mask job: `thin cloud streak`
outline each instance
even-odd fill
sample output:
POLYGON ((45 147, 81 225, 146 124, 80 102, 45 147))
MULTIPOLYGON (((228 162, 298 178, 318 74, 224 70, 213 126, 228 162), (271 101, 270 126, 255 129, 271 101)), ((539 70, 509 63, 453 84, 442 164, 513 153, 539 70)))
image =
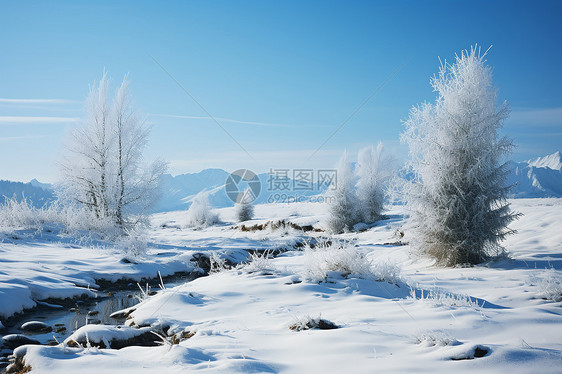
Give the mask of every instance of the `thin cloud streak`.
POLYGON ((78 102, 73 100, 59 99, 16 99, 4 98, 0 98, 0 103, 15 104, 68 104, 75 103, 78 102))
POLYGON ((5 124, 28 124, 51 123, 55 124, 58 123, 74 123, 78 121, 78 118, 62 117, 56 117, 34 116, 0 116, 0 123, 5 124))
MULTIPOLYGON (((248 121, 217 117, 214 118, 223 122, 242 124, 255 126, 266 127, 278 127, 287 128, 302 127, 297 125, 287 124, 270 123, 253 121, 248 121)), ((160 114, 155 114, 155 116, 158 116, 170 118, 190 119, 197 120, 212 120, 212 118, 203 116, 188 116, 182 115, 160 114)), ((321 126, 311 125, 317 127, 326 127, 321 125, 321 126)))
POLYGON ((510 117, 506 120, 506 124, 519 125, 533 126, 537 125, 556 126, 562 125, 562 107, 557 107, 553 108, 545 108, 513 109, 510 117))
POLYGON ((44 138, 48 137, 45 135, 28 135, 24 136, 20 136, 4 137, 0 137, 0 143, 7 143, 15 141, 24 140, 37 139, 44 138))

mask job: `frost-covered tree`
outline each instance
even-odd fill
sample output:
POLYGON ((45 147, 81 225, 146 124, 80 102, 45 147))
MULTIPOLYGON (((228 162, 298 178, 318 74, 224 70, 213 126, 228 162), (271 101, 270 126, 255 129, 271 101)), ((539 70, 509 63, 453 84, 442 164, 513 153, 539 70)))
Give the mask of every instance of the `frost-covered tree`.
POLYGON ((372 146, 361 149, 358 154, 358 161, 356 171, 358 177, 357 188, 357 193, 362 219, 366 223, 372 223, 381 219, 384 204, 389 182, 392 175, 391 166, 392 162, 389 157, 383 157, 383 146, 380 142, 376 148, 372 146))
POLYGON ((113 199, 115 207, 114 214, 117 224, 122 225, 127 221, 126 217, 132 214, 144 213, 153 202, 158 192, 158 184, 159 178, 166 170, 166 165, 163 161, 158 160, 147 166, 143 164, 142 152, 147 143, 149 129, 139 117, 133 107, 130 92, 128 88, 129 83, 125 76, 113 102, 112 123, 111 130, 113 131, 114 143, 114 157, 115 187, 113 199))
POLYGON ((87 113, 85 121, 80 127, 73 129, 65 144, 65 153, 60 164, 62 177, 58 194, 61 199, 75 202, 94 212, 98 219, 111 219, 119 228, 133 223, 146 212, 147 208, 153 203, 157 195, 159 177, 166 171, 166 164, 158 160, 147 166, 143 161, 142 154, 147 141, 148 129, 144 121, 139 118, 133 107, 126 77, 123 81, 112 103, 109 99, 109 82, 105 71, 99 84, 91 87, 86 103, 87 113))
POLYGON ((506 227, 517 215, 511 212, 505 198, 509 188, 506 184, 506 164, 500 164, 501 158, 511 150, 512 144, 508 139, 499 137, 498 132, 508 114, 507 102, 497 107, 497 90, 492 84, 492 72, 479 48, 474 47, 456 56, 455 62, 442 64, 439 73, 431 79, 431 85, 438 94, 435 104, 426 103, 412 109, 401 138, 409 145, 410 153, 409 171, 413 172, 413 180, 406 185, 407 202, 410 212, 413 235, 410 242, 414 248, 432 256, 441 264, 447 265, 479 263, 504 251, 499 243, 512 231, 506 227))
POLYGON ((330 204, 329 209, 328 226, 331 232, 340 233, 346 231, 350 231, 361 219, 361 213, 355 189, 355 178, 352 170, 352 166, 347 157, 347 152, 345 152, 339 161, 336 169, 337 171, 335 185, 331 186, 327 193, 327 200, 330 204))
POLYGON ((105 71, 98 85, 91 86, 86 102, 86 118, 83 125, 71 131, 65 143, 66 154, 60 165, 63 178, 61 184, 62 189, 58 191, 59 197, 67 197, 93 211, 98 219, 103 219, 109 216, 110 159, 111 155, 112 139, 110 128, 110 119, 111 111, 108 98, 109 82, 105 71))
POLYGON ((202 191, 193 198, 192 203, 189 208, 187 212, 187 226, 197 228, 207 227, 215 224, 219 222, 218 215, 212 211, 212 208, 209 201, 209 193, 206 191, 202 191))
POLYGON ((235 210, 236 216, 239 222, 243 222, 249 220, 251 220, 254 216, 254 206, 251 204, 255 197, 253 195, 252 191, 248 188, 246 188, 241 197, 239 202, 235 204, 235 210))

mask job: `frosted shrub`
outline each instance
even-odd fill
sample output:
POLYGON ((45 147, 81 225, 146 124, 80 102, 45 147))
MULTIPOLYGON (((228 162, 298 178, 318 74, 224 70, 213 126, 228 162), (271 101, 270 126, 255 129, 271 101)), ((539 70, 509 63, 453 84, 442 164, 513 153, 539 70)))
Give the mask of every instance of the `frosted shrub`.
POLYGON ((511 231, 506 226, 517 216, 510 212, 506 197, 509 188, 505 182, 507 170, 505 164, 499 165, 501 158, 509 152, 512 146, 511 142, 505 138, 498 138, 498 132, 508 114, 507 103, 496 109, 497 90, 492 86, 492 74, 478 48, 473 47, 470 51, 463 51, 453 64, 442 64, 439 74, 431 79, 431 85, 438 94, 435 104, 424 104, 411 110, 401 139, 409 145, 411 159, 408 166, 414 177, 405 187, 413 237, 410 242, 412 247, 435 258, 439 264, 447 265, 479 263, 493 256, 504 253, 500 243, 511 231))
POLYGON ((365 148, 359 151, 357 168, 356 173, 358 177, 357 188, 358 201, 360 202, 360 211, 363 222, 368 223, 372 223, 381 219, 382 215, 383 207, 389 183, 392 176, 391 167, 392 161, 388 158, 383 158, 382 154, 383 148, 382 143, 379 143, 376 149, 373 146, 365 148))
POLYGON ((215 224, 219 222, 218 215, 213 212, 212 211, 209 201, 208 194, 207 192, 201 192, 194 197, 192 203, 187 212, 187 223, 188 227, 201 228, 210 226, 215 224))
POLYGON ((326 200, 330 202, 328 222, 328 229, 335 233, 339 233, 352 230, 353 226, 361 221, 361 216, 359 204, 355 189, 355 180, 350 163, 347 158, 347 153, 344 153, 337 166, 336 184, 331 186, 327 193, 327 198, 326 200))
POLYGON ((146 236, 137 230, 135 229, 130 229, 126 231, 126 235, 120 236, 116 241, 116 246, 120 249, 124 256, 124 258, 133 263, 137 262, 143 258, 146 254, 148 250, 148 242, 146 236))
POLYGON ((389 263, 382 263, 373 265, 359 249, 346 242, 341 242, 333 244, 323 244, 313 247, 306 245, 304 254, 305 272, 304 277, 314 282, 320 282, 326 280, 331 272, 335 272, 345 275, 351 275, 366 279, 396 283, 400 280, 400 271, 397 266, 389 263))
POLYGON ((242 195, 236 200, 238 200, 235 206, 236 217, 240 223, 249 220, 251 220, 254 216, 254 207, 252 203, 256 198, 250 188, 246 188, 242 195))
POLYGON ((256 253, 251 253, 248 260, 244 266, 244 270, 250 273, 269 273, 275 270, 271 261, 270 260, 270 253, 267 251, 263 253, 254 252, 256 253))
POLYGON ((235 205, 236 215, 237 221, 242 222, 250 220, 254 217, 254 206, 250 203, 240 203, 235 205))
POLYGON ((99 219, 89 210, 74 204, 64 205, 57 201, 54 202, 41 208, 36 208, 27 200, 18 201, 14 199, 7 199, 5 203, 0 205, 0 227, 5 230, 23 229, 40 230, 48 226, 52 229, 62 230, 69 234, 80 235, 85 234, 80 232, 87 231, 96 233, 106 237, 115 237, 119 235, 119 231, 112 220, 108 219, 99 219))
POLYGON ((222 271, 230 269, 228 265, 225 258, 221 257, 222 256, 216 253, 217 252, 212 252, 209 257, 210 265, 210 273, 218 273, 222 271))
POLYGON ((531 277, 531 283, 538 287, 538 293, 540 297, 549 300, 556 302, 562 301, 562 275, 558 271, 553 268, 551 268, 544 271, 544 273, 540 276, 535 276, 531 277))
POLYGON ((43 223, 47 214, 47 208, 36 208, 32 206, 30 202, 25 199, 18 202, 16 199, 7 199, 4 203, 0 205, 0 227, 7 229, 38 229, 43 223))

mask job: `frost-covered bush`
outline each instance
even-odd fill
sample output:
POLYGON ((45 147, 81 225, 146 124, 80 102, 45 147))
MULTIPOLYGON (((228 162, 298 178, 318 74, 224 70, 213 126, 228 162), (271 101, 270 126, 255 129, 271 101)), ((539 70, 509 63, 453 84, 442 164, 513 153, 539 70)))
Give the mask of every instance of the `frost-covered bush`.
POLYGON ((531 276, 531 283, 537 286, 538 292, 539 297, 556 302, 562 301, 562 274, 554 268, 546 269, 540 276, 531 276))
POLYGON ((126 231, 126 235, 123 235, 117 238, 116 243, 117 248, 119 248, 123 254, 125 259, 133 263, 137 262, 143 258, 146 254, 148 250, 148 240, 145 234, 137 229, 130 229, 126 231))
POLYGON ((269 273, 275 271, 274 267, 270 259, 271 254, 267 251, 263 253, 254 252, 250 254, 248 261, 244 264, 243 269, 250 273, 269 273))
POLYGON ((40 208, 34 207, 30 202, 25 199, 18 201, 15 199, 7 199, 4 204, 0 204, 0 228, 4 230, 24 229, 39 230, 46 228, 73 235, 83 235, 87 232, 98 234, 106 238, 112 238, 117 237, 120 233, 115 224, 111 219, 102 219, 98 218, 89 210, 74 204, 62 204, 58 201, 53 202, 40 208))
POLYGON ((510 211, 506 198, 509 188, 506 184, 506 164, 500 165, 503 156, 509 152, 512 146, 508 139, 499 137, 498 132, 508 114, 507 103, 496 108, 497 90, 492 84, 492 73, 479 49, 474 47, 456 57, 455 62, 442 64, 439 74, 431 79, 431 85, 438 94, 435 104, 426 103, 412 109, 401 138, 409 145, 411 159, 407 170, 413 174, 413 179, 405 187, 413 236, 410 242, 412 247, 435 258, 440 264, 447 265, 479 263, 503 252, 500 242, 511 232, 506 226, 517 216, 510 211))
POLYGON ((242 222, 250 220, 254 217, 254 206, 250 203, 237 203, 235 206, 235 210, 237 221, 242 222))
POLYGON ((400 270, 396 265, 388 263, 381 263, 373 264, 362 251, 349 243, 344 241, 334 243, 320 244, 313 247, 309 245, 306 246, 304 252, 304 277, 314 282, 326 281, 332 271, 346 276, 350 275, 366 279, 396 283, 400 280, 400 270))
POLYGON ((330 202, 329 211, 329 215, 327 223, 329 230, 335 233, 339 233, 352 230, 354 225, 361 221, 361 215, 360 208, 355 189, 355 178, 353 174, 351 164, 348 160, 346 152, 338 162, 337 169, 336 180, 335 185, 330 186, 328 191, 326 201, 330 202))
POLYGON ((218 215, 212 211, 211 206, 209 202, 209 196, 208 192, 203 191, 196 195, 193 199, 192 203, 187 212, 187 223, 188 227, 201 228, 210 226, 215 224, 219 222, 218 215))
POLYGON ((383 208, 388 187, 392 175, 391 168, 392 161, 389 158, 382 155, 383 149, 382 143, 379 143, 377 147, 370 146, 359 151, 356 173, 358 177, 357 188, 357 195, 360 206, 360 210, 362 221, 366 223, 372 223, 381 220, 383 208))
POLYGON ((210 269, 209 273, 217 273, 221 272, 230 268, 227 263, 226 259, 219 254, 215 252, 211 252, 210 257, 209 255, 210 269))

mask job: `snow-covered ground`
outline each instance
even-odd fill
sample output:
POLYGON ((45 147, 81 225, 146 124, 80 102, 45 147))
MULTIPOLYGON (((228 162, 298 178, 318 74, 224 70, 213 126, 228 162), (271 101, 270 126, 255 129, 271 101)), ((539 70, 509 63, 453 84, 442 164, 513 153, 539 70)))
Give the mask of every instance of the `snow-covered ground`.
MULTIPOLYGON (((35 235, 24 240, 6 239, 0 246, 2 266, 0 270, 0 312, 8 315, 45 297, 72 296, 89 290, 97 278, 117 279, 125 275, 133 279, 153 275, 159 270, 164 274, 193 268, 190 257, 197 252, 216 251, 239 262, 247 249, 291 248, 296 241, 310 240, 313 244, 329 241, 327 245, 288 251, 273 259, 257 258, 247 265, 215 273, 158 293, 132 308, 125 327, 89 326, 82 328, 58 346, 22 346, 15 351, 35 373, 60 372, 242 372, 324 373, 421 372, 527 372, 559 373, 562 363, 562 199, 520 199, 511 201, 513 209, 524 214, 512 227, 519 231, 504 243, 511 257, 466 269, 434 267, 431 260, 410 254, 409 246, 400 242, 404 211, 400 205, 387 211, 388 219, 364 231, 331 237, 324 232, 305 232, 286 227, 253 231, 234 229, 234 209, 228 208, 218 210, 223 224, 200 230, 185 229, 185 212, 160 213, 154 216, 149 238, 150 248, 142 264, 121 263, 121 256, 111 248, 90 248, 43 240, 35 235), (95 347, 98 343, 130 338, 139 326, 159 332, 162 345, 155 347, 130 346, 119 350, 95 347), (333 322, 338 329, 299 329, 320 319, 333 322), (72 347, 84 337, 93 347, 72 347)), ((257 205, 255 219, 246 224, 252 225, 281 220, 322 228, 326 218, 326 205, 313 203, 257 205)))

